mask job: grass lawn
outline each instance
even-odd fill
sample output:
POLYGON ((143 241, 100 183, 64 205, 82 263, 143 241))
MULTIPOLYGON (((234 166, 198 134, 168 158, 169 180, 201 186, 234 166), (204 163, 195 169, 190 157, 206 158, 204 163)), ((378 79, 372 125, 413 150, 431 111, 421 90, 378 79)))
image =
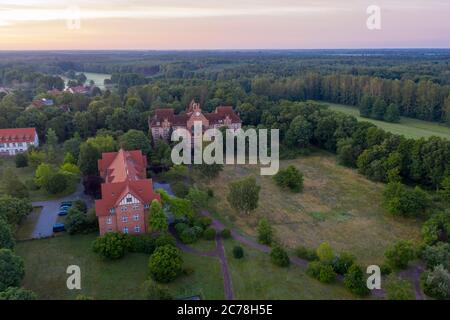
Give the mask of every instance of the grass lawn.
POLYGON ((278 241, 291 248, 302 244, 315 249, 321 242, 328 241, 337 251, 346 250, 356 255, 361 264, 375 264, 382 263, 385 249, 390 244, 399 239, 420 240, 420 222, 412 219, 392 218, 381 205, 384 184, 371 182, 354 170, 338 165, 334 155, 320 150, 310 155, 293 160, 281 161, 281 168, 291 164, 303 172, 305 179, 305 185, 303 193, 292 193, 279 188, 270 176, 260 176, 258 166, 236 166, 226 165, 218 178, 210 181, 197 180, 199 184, 213 189, 215 196, 212 213, 227 225, 232 226, 251 236, 256 236, 257 224, 261 218, 266 217, 274 228, 278 241), (227 186, 230 182, 250 175, 254 176, 261 187, 258 209, 248 215, 234 211, 229 205, 226 199, 228 192, 227 186))
MULTIPOLYGON (((79 293, 99 299, 144 299, 142 284, 148 277, 147 271, 148 255, 142 254, 127 254, 124 258, 117 261, 110 261, 104 260, 91 251, 91 245, 97 234, 71 236, 63 235, 46 239, 18 242, 16 248, 17 254, 25 259, 26 275, 23 284, 25 288, 35 291, 40 299, 74 299, 79 293), (68 290, 66 286, 67 275, 66 268, 70 265, 78 265, 81 269, 81 279, 82 290, 68 290)), ((203 299, 223 299, 223 282, 221 277, 219 261, 213 258, 199 257, 183 253, 185 267, 194 268, 194 273, 188 276, 181 276, 174 282, 168 285, 171 292, 175 297, 185 297, 195 295, 201 295, 203 299)))
POLYGON ((32 238, 32 235, 42 210, 42 207, 34 207, 32 212, 24 219, 18 227, 16 233, 15 238, 18 240, 27 240, 32 238))
MULTIPOLYGON (((27 181, 33 180, 35 175, 35 168, 30 167, 30 166, 22 168, 16 168, 15 163, 14 157, 5 157, 0 160, 0 179, 3 175, 4 170, 11 168, 20 180, 27 186, 27 181)), ((29 187, 29 197, 31 201, 42 201, 61 198, 71 194, 76 191, 77 184, 73 181, 68 185, 67 189, 57 194, 48 194, 44 189, 32 190, 31 191, 29 187)), ((0 195, 5 193, 3 182, 3 180, 0 180, 0 195)))
POLYGON ((296 266, 292 265, 287 268, 281 268, 273 265, 268 254, 243 246, 244 252, 244 258, 240 259, 233 258, 232 249, 237 243, 233 240, 225 240, 225 248, 232 279, 233 286, 236 299, 290 299, 295 300, 308 299, 319 299, 323 300, 334 299, 356 299, 341 283, 323 284, 316 280, 310 277, 296 266))
POLYGON ((356 107, 330 103, 323 103, 329 105, 330 109, 348 114, 356 117, 360 121, 365 121, 370 122, 385 130, 396 134, 403 135, 408 138, 412 138, 417 139, 423 137, 437 136, 443 138, 450 139, 450 127, 441 124, 410 118, 402 117, 400 123, 390 123, 382 121, 360 117, 358 108, 356 107))

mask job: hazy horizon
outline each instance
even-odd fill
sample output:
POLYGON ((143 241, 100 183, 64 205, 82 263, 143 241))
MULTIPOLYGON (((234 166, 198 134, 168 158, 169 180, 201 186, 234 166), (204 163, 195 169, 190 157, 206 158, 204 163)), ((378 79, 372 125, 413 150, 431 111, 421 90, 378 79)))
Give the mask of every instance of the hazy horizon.
POLYGON ((230 0, 226 2, 211 0, 147 0, 100 0, 96 1, 80 0, 63 1, 51 0, 0 0, 0 50, 155 50, 162 51, 211 50, 269 50, 360 49, 446 49, 450 47, 450 3, 442 0, 379 1, 353 0, 334 1, 330 0, 230 0), (365 24, 369 15, 365 10, 374 3, 381 8, 381 30, 369 30, 365 24))

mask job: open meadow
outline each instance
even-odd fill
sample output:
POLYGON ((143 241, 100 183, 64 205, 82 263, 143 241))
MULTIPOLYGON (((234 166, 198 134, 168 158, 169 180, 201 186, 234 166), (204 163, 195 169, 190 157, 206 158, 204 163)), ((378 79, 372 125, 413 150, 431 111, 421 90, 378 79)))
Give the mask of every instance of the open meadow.
POLYGON ((315 248, 324 241, 328 241, 336 251, 346 250, 356 255, 359 261, 364 264, 379 264, 383 262, 383 255, 387 246, 400 239, 410 239, 417 242, 420 237, 420 221, 411 219, 395 218, 389 215, 382 205, 383 184, 371 182, 354 170, 338 165, 334 155, 321 151, 315 151, 312 155, 301 157, 295 160, 281 161, 281 167, 293 165, 303 172, 305 180, 303 193, 293 193, 279 188, 270 176, 259 176, 259 166, 225 166, 219 177, 211 181, 197 180, 202 187, 214 189, 215 198, 211 210, 214 216, 221 220, 228 226, 233 227, 250 236, 255 236, 259 219, 266 217, 275 230, 277 240, 292 249, 299 245, 315 248), (233 210, 227 202, 228 183, 250 175, 254 176, 261 187, 258 209, 247 215, 233 210))

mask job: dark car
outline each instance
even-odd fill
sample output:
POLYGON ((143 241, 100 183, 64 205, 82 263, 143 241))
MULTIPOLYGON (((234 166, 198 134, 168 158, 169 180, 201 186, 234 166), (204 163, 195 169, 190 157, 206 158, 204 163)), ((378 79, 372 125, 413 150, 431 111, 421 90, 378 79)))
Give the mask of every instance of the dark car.
POLYGON ((65 231, 65 225, 62 223, 55 223, 53 226, 53 232, 61 232, 65 231))
POLYGON ((70 207, 72 206, 72 202, 70 201, 63 201, 65 202, 61 202, 61 207, 70 207))
POLYGON ((58 211, 58 216, 64 216, 68 214, 68 210, 66 209, 60 209, 59 213, 58 211))

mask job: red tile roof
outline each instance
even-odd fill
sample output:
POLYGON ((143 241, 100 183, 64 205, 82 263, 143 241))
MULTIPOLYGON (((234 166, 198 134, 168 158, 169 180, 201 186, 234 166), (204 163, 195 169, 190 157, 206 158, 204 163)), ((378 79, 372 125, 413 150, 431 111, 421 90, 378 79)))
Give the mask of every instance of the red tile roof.
POLYGON ((147 160, 140 150, 128 151, 121 149, 117 152, 105 153, 102 154, 102 159, 98 161, 98 165, 101 177, 106 181, 101 186, 102 200, 96 200, 96 212, 97 216, 104 216, 110 214, 110 209, 116 207, 121 200, 129 193, 138 199, 144 204, 149 204, 155 199, 160 201, 160 196, 153 191, 152 179, 146 179, 146 174, 147 160))
POLYGON ((0 129, 0 142, 34 142, 35 139, 37 134, 35 128, 12 128, 10 129, 0 129))

